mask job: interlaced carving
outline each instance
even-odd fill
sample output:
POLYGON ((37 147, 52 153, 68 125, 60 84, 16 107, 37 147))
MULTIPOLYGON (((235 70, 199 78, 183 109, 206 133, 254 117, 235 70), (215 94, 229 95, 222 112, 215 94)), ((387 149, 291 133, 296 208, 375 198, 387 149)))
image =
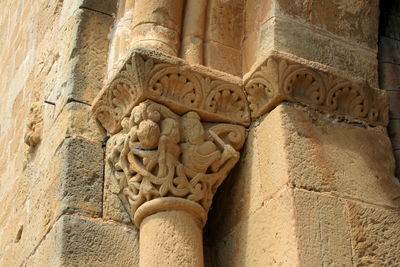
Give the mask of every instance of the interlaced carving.
POLYGON ((301 103, 331 114, 367 122, 372 125, 386 125, 388 121, 388 104, 386 95, 379 90, 373 89, 366 84, 360 82, 352 81, 305 66, 278 56, 271 56, 266 61, 259 69, 252 74, 245 84, 245 89, 248 97, 252 118, 254 119, 267 112, 284 100, 301 103))
POLYGON ((201 122, 198 113, 191 111, 181 116, 176 114, 166 107, 148 100, 134 107, 129 117, 125 117, 122 121, 122 131, 111 137, 109 142, 110 148, 107 161, 112 171, 113 178, 120 188, 119 196, 125 207, 133 219, 136 210, 144 203, 157 198, 168 197, 174 197, 183 198, 199 204, 207 211, 210 207, 213 196, 217 189, 239 158, 239 150, 243 145, 245 138, 245 132, 244 127, 230 124, 205 124, 201 122))

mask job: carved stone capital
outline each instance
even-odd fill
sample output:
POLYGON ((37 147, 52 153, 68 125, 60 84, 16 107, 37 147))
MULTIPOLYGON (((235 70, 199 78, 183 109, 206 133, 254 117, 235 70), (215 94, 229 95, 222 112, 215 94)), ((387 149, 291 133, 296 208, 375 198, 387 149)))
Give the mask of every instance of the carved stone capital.
POLYGON ((111 151, 107 158, 107 163, 111 169, 112 177, 119 187, 118 195, 135 224, 138 228, 144 217, 163 210, 184 210, 197 216, 204 225, 213 196, 219 186, 239 159, 239 151, 245 140, 245 130, 243 126, 222 123, 218 124, 201 122, 198 112, 190 111, 181 116, 175 113, 165 106, 154 102, 150 100, 146 100, 133 108, 131 112, 122 119, 122 130, 110 138, 109 143, 111 151))
POLYGON ((251 116, 253 120, 271 110, 283 101, 297 102, 314 108, 322 112, 352 120, 363 122, 372 125, 381 125, 386 126, 388 122, 388 99, 386 93, 381 90, 371 88, 366 82, 353 80, 348 79, 340 75, 336 75, 334 71, 323 70, 305 64, 299 61, 278 54, 274 54, 267 58, 261 66, 252 73, 250 77, 245 80, 245 90, 247 94, 251 112, 251 116))
POLYGON ((214 122, 229 122, 247 126, 250 122, 250 115, 246 97, 242 87, 242 79, 200 66, 192 66, 178 58, 140 48, 135 49, 122 67, 100 93, 94 103, 93 111, 96 117, 111 134, 119 132, 122 119, 129 114, 133 107, 144 100, 149 99, 162 103, 178 114, 182 114, 191 110, 196 111, 203 120, 214 122))

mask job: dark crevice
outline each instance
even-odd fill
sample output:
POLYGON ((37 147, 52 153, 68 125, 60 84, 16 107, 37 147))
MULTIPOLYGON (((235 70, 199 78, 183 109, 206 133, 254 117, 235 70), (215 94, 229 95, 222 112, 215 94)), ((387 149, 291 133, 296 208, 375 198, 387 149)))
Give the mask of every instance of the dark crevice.
POLYGON ((93 9, 88 7, 80 6, 80 9, 88 10, 99 13, 105 15, 112 17, 113 17, 113 14, 108 14, 108 13, 93 9))

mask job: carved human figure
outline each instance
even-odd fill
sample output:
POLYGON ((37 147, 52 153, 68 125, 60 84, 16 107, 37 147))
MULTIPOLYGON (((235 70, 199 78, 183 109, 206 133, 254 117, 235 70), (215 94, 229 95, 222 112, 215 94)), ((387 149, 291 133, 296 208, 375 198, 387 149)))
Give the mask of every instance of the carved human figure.
POLYGON ((112 139, 116 141, 108 162, 113 165, 114 175, 121 189, 119 196, 132 217, 139 207, 147 201, 165 196, 182 198, 199 203, 206 211, 210 207, 213 193, 239 158, 239 154, 232 146, 221 139, 220 135, 236 131, 239 135, 243 135, 241 126, 230 126, 222 124, 215 125, 206 131, 197 112, 190 112, 180 117, 164 106, 155 103, 151 101, 145 101, 133 109, 129 118, 125 118, 122 122, 123 130, 112 139), (124 177, 120 176, 122 170, 124 177))
POLYGON ((181 144, 183 152, 182 157, 182 163, 194 173, 207 173, 208 171, 217 172, 223 163, 228 159, 233 156, 236 152, 231 146, 226 144, 215 135, 212 135, 215 141, 206 140, 204 128, 200 121, 200 118, 196 112, 189 112, 182 117, 182 130, 184 139, 184 143, 181 144), (214 143, 217 142, 223 150, 222 154, 214 143))

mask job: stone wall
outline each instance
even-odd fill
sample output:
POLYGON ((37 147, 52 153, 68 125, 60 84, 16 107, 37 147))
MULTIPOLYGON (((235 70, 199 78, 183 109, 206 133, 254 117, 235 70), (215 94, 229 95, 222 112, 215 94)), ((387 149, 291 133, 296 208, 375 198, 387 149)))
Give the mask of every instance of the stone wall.
POLYGON ((368 127, 340 122, 307 108, 291 104, 282 104, 251 126, 241 160, 215 198, 206 230, 206 245, 212 266, 323 266, 327 265, 356 266, 393 266, 399 263, 397 243, 400 237, 398 232, 400 213, 400 184, 393 174, 394 162, 391 152, 391 145, 385 127, 368 127))
POLYGON ((400 20, 400 3, 397 1, 391 1, 383 0, 380 4, 381 11, 380 22, 379 53, 379 76, 380 88, 388 92, 390 100, 390 114, 389 133, 391 137, 395 157, 397 162, 396 175, 400 176, 400 110, 399 106, 400 92, 400 38, 399 30, 400 20))
MULTIPOLYGON (((239 162, 215 196, 204 233, 206 266, 317 266, 321 265, 366 266, 393 266, 399 263, 397 243, 400 238, 400 183, 394 176, 395 165, 387 130, 387 101, 385 93, 378 89, 378 0, 303 1, 297 0, 186 0, 185 6, 182 0, 79 0, 73 1, 51 0, 5 0, 0 5, 0 31, 5 37, 0 49, 0 198, 0 266, 138 266, 140 257, 145 263, 194 262, 202 265, 201 232, 213 194, 228 172, 221 173, 211 185, 199 180, 195 190, 207 186, 206 209, 193 201, 192 192, 175 194, 167 190, 189 187, 189 180, 205 179, 215 166, 192 169, 188 179, 181 182, 187 167, 197 165, 181 155, 182 150, 195 151, 202 142, 213 151, 240 158, 227 139, 235 140, 243 146, 246 125, 247 136, 239 162), (148 161, 147 152, 165 152, 169 149, 169 169, 181 168, 178 179, 163 187, 158 182, 159 167, 152 183, 144 184, 144 176, 135 180, 139 167, 133 164, 131 150, 143 156, 143 165, 166 163, 166 158, 148 161), (151 202, 165 205, 141 214, 144 223, 145 243, 139 254, 139 231, 133 224, 138 195, 142 198, 139 209, 151 202), (175 129, 181 136, 201 133, 193 145, 186 137, 167 138, 167 126, 183 124, 185 119, 192 120, 193 127, 175 129), (142 141, 153 136, 137 135, 142 122, 165 132, 144 147, 142 141), (231 123, 220 128, 219 136, 209 130, 220 122, 231 123), (121 197, 130 186, 131 177, 137 190, 121 197), (117 2, 127 10, 117 11, 117 2), (238 136, 229 132, 240 128, 238 136), (128 13, 137 7, 135 17, 128 13), (185 208, 188 202, 198 208, 185 208)), ((398 34, 395 29, 398 6, 382 17, 390 21, 380 34, 380 86, 390 92, 393 107, 397 104, 398 34)), ((392 108, 392 132, 396 132, 397 110, 392 108)), ((396 156, 399 151, 395 135, 393 142, 396 156)))
POLYGON ((62 1, 54 0, 36 1, 14 0, 1 2, 0 31, 3 37, 0 49, 0 94, 2 101, 0 108, 0 200, 2 207, 0 214, 0 266, 75 266, 84 263, 108 266, 118 260, 127 265, 131 265, 135 258, 123 259, 124 254, 135 254, 137 234, 134 230, 109 221, 102 221, 102 205, 104 154, 102 143, 105 133, 90 115, 90 104, 101 88, 104 75, 109 42, 108 37, 113 21, 112 15, 115 11, 115 1, 62 1), (115 252, 113 259, 109 254, 113 247, 115 252))

